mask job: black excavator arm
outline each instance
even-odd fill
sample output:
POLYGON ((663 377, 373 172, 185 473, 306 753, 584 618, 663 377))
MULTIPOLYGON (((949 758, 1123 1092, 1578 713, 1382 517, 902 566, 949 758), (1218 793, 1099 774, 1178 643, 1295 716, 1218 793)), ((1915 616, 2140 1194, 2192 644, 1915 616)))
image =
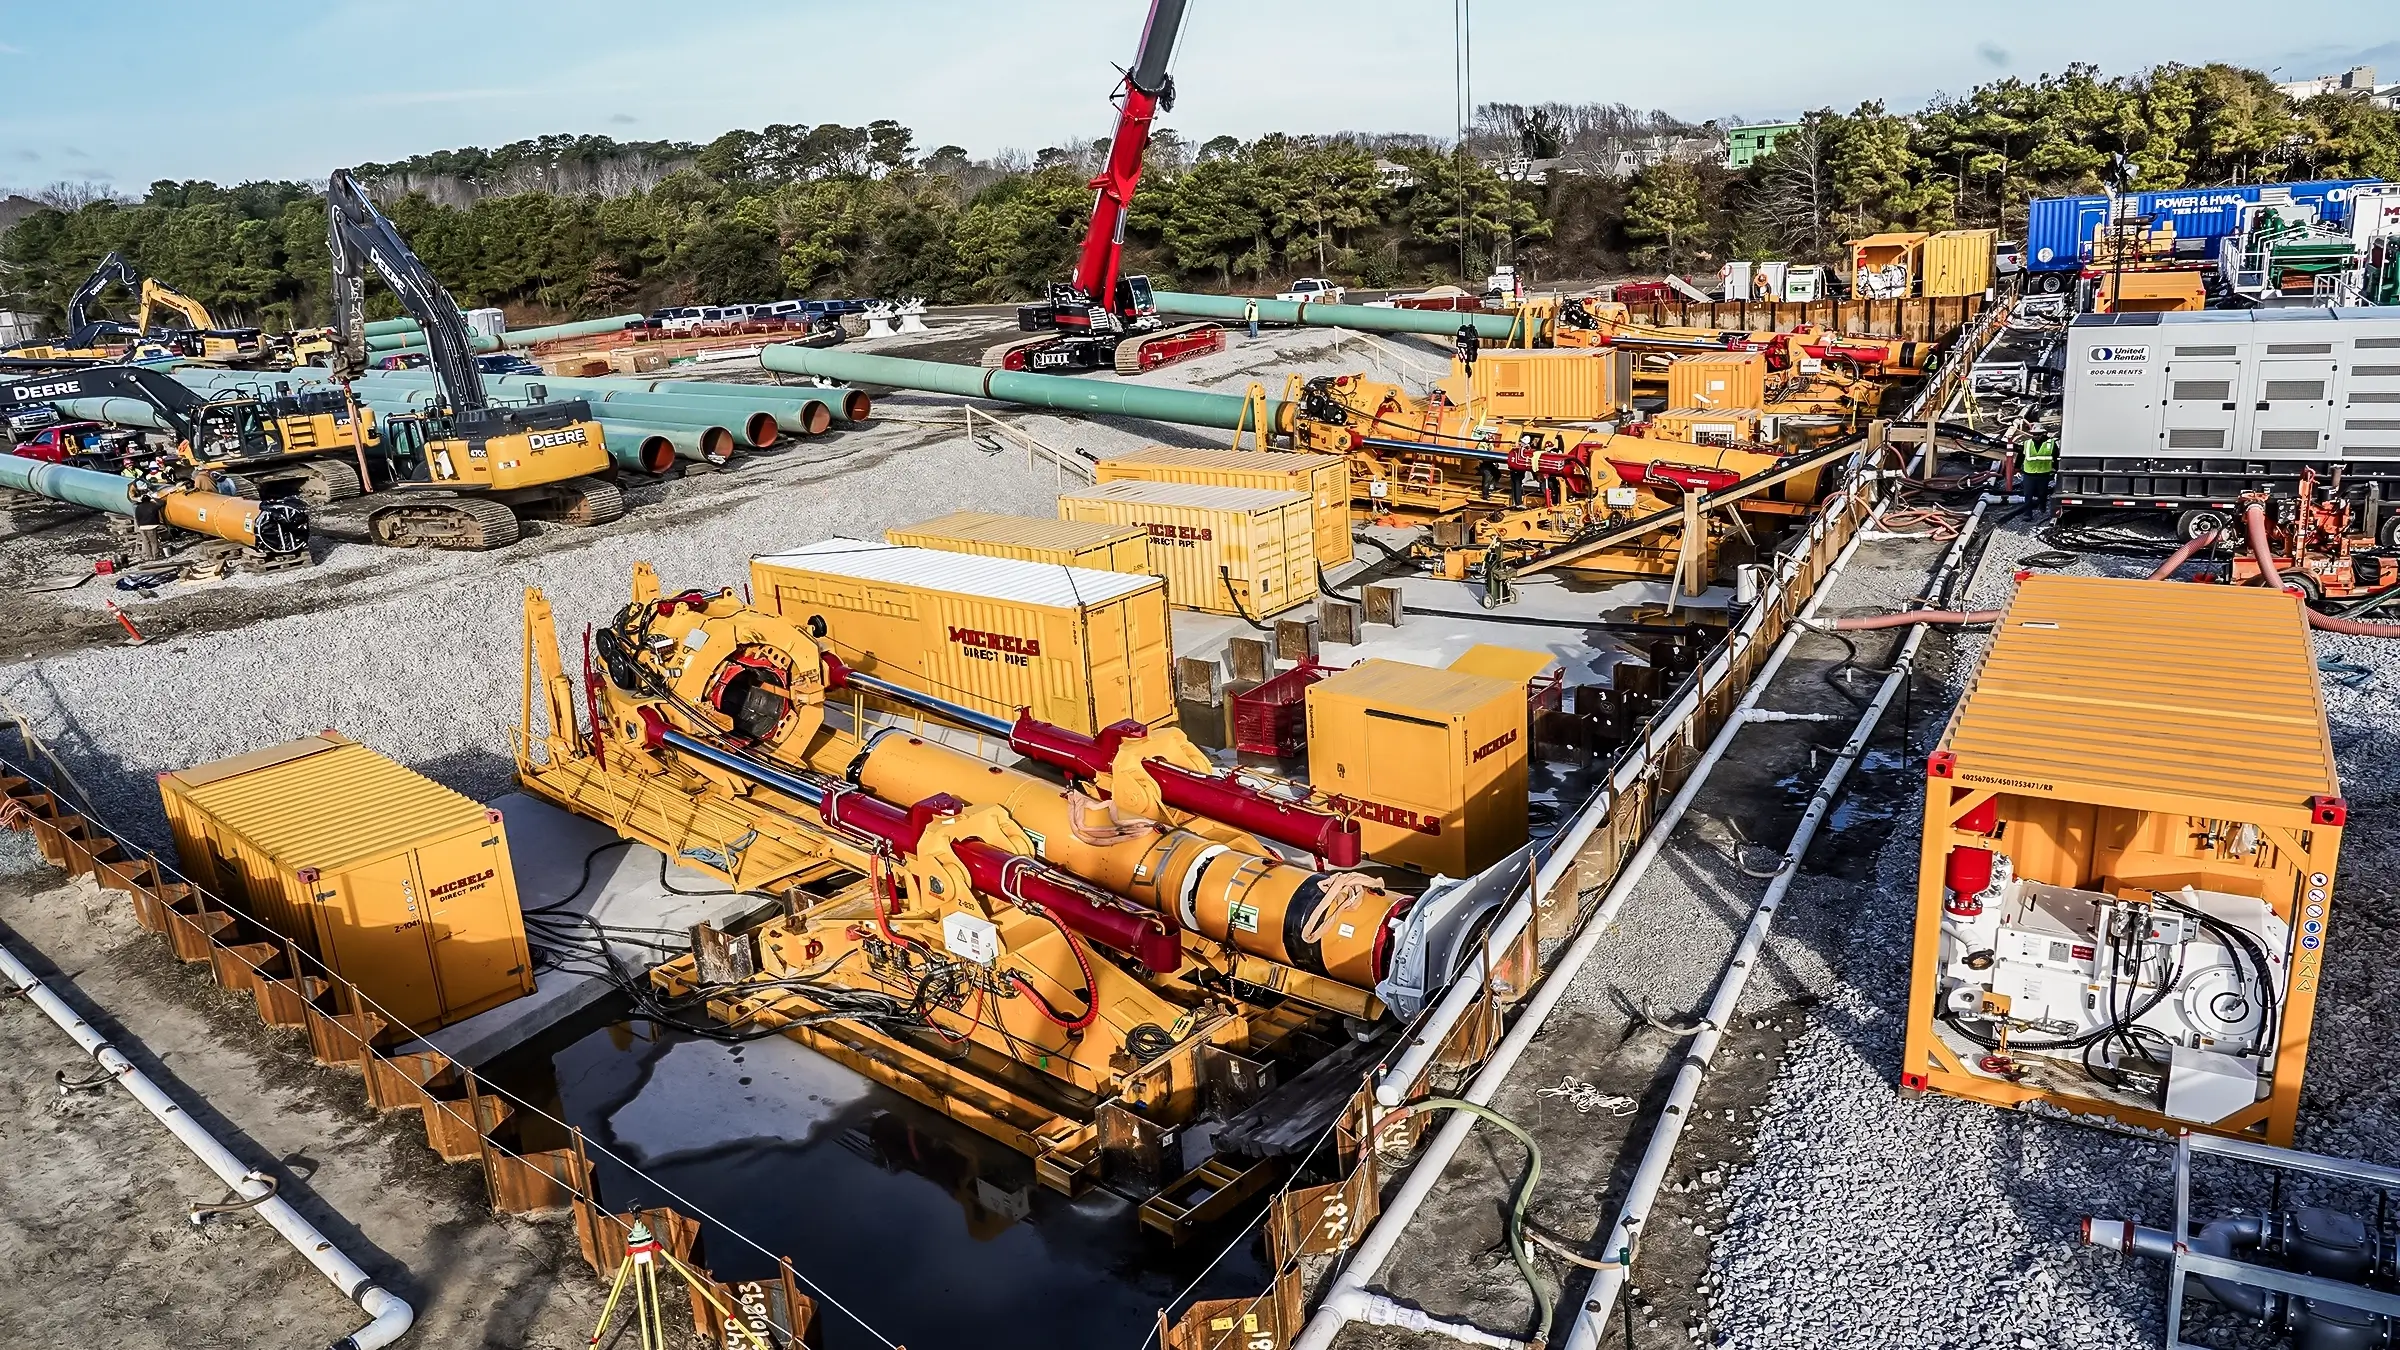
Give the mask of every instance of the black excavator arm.
POLYGON ((347 170, 335 170, 327 191, 328 241, 333 261, 336 341, 334 368, 337 378, 349 381, 366 372, 367 356, 364 310, 364 273, 370 265, 420 325, 428 342, 432 371, 452 416, 469 422, 490 404, 475 360, 471 334, 455 301, 420 261, 347 170))
POLYGON ((67 346, 84 348, 105 331, 130 330, 127 325, 105 322, 95 324, 89 318, 89 306, 111 283, 123 285, 130 291, 139 291, 140 277, 118 251, 110 251, 68 301, 66 312, 67 346))
POLYGON ((64 369, 15 376, 0 382, 0 414, 66 400, 122 398, 148 403, 177 438, 189 442, 205 400, 192 390, 157 370, 119 365, 94 365, 76 369, 64 369))

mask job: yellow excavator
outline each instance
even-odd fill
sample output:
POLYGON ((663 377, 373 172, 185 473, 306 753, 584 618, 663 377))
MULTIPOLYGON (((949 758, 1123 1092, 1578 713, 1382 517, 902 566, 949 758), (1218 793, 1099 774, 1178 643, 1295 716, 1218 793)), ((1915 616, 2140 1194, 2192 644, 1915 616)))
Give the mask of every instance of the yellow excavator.
POLYGON ((583 526, 604 524, 623 515, 622 497, 605 475, 613 470, 601 429, 585 400, 549 400, 540 394, 530 403, 502 404, 488 395, 461 310, 345 169, 333 172, 327 192, 328 236, 333 262, 337 344, 330 363, 347 403, 349 383, 366 372, 364 283, 370 265, 425 330, 438 398, 426 412, 378 418, 379 455, 389 466, 392 503, 371 512, 368 526, 377 543, 471 550, 501 547, 519 537, 519 515, 583 526))
POLYGON ((151 278, 143 277, 139 287, 140 304, 135 324, 144 343, 171 346, 183 355, 214 361, 254 361, 262 355, 262 331, 253 327, 226 328, 219 325, 209 310, 200 302, 151 278), (186 323, 184 329, 153 329, 153 314, 161 309, 180 315, 186 323))

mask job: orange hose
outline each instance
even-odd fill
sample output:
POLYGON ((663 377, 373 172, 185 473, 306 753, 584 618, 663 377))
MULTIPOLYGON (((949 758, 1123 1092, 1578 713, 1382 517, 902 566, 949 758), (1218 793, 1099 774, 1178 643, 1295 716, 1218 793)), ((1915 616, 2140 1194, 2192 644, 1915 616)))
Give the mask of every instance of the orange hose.
POLYGON ((2174 551, 2147 579, 2154 581, 2164 581, 2194 556, 2205 549, 2226 541, 2229 535, 2223 531, 2210 531, 2197 536, 2174 551))
MULTIPOLYGON (((2400 625, 2373 623, 2321 614, 2303 599, 2303 612, 2310 627, 2320 631, 2355 636, 2381 638, 2400 638, 2400 625)), ((2282 585, 2280 574, 2274 565, 2271 548, 2268 543, 2264 504, 2253 502, 2245 508, 2245 525, 2252 552, 2268 585, 2280 589, 2282 585)))

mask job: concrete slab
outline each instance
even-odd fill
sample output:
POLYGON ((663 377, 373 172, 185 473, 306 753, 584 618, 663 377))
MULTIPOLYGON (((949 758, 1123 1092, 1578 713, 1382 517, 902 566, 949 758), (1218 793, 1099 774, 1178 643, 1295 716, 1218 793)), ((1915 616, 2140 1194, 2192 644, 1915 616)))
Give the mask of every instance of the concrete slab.
POLYGON ((528 913, 528 938, 538 961, 535 993, 433 1033, 415 1048, 434 1048, 465 1065, 480 1065, 600 1001, 614 986, 590 967, 598 935, 576 915, 616 931, 608 946, 630 970, 645 971, 665 955, 645 942, 681 950, 689 926, 703 921, 724 926, 770 904, 755 896, 723 893, 720 880, 678 863, 664 867, 658 850, 623 841, 605 826, 521 792, 510 792, 489 803, 504 814, 521 903, 528 913), (573 969, 562 969, 542 955, 572 948, 590 955, 573 969))
MULTIPOLYGON (((1561 662, 1570 684, 1605 682, 1614 666, 1633 652, 1609 633, 1587 626, 1635 607, 1663 606, 1671 595, 1669 582, 1649 580, 1597 583, 1538 577, 1519 583, 1513 603, 1497 611, 1483 611, 1481 583, 1409 575, 1380 581, 1401 586, 1407 608, 1442 613, 1409 613, 1400 627, 1365 625, 1360 645, 1323 645, 1319 660, 1340 667, 1373 657, 1444 668, 1474 645, 1491 644, 1549 653, 1561 662)), ((1173 644, 1177 656, 1223 660, 1233 637, 1265 636, 1240 617, 1172 610, 1173 644)), ((1677 598, 1678 607, 1720 613, 1735 599, 1730 588, 1715 587, 1701 597, 1677 598)), ((1333 577, 1335 588, 1353 596, 1367 568, 1361 564, 1333 577)), ((1316 613, 1312 602, 1277 617, 1304 618, 1316 613)))

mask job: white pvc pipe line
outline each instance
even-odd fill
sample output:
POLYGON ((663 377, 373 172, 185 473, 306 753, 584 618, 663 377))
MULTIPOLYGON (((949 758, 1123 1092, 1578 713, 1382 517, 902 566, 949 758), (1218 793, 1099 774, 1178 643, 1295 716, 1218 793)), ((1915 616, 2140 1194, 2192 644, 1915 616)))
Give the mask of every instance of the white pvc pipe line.
MULTIPOLYGON (((1421 1076, 1454 1026, 1484 996, 1479 982, 1463 978, 1454 981, 1399 1056, 1378 1077, 1375 1100, 1386 1109, 1402 1105, 1410 1088, 1421 1076)), ((1584 844, 1614 807, 1614 791, 1592 802, 1552 844, 1549 857, 1536 874, 1530 893, 1521 895, 1500 917, 1484 942, 1487 950, 1506 950, 1532 918, 1539 897, 1549 892, 1573 865, 1584 844)), ((1743 713, 1752 706, 1796 639, 1797 630, 1789 628, 1725 727, 1628 866, 1621 870, 1611 901, 1620 899, 1658 851, 1658 843, 1675 824, 1729 740, 1743 713)), ((1860 546, 1861 536, 1856 533, 1828 569, 1801 617, 1812 617, 1829 583, 1860 546)), ((1692 706, 1685 716, 1695 715, 1702 699, 1696 686, 1686 700, 1692 706)), ((1885 505, 1878 503, 1861 533, 1881 518, 1885 505)), ((1613 910, 1605 903, 1601 912, 1613 920, 1613 910)), ((1744 627, 1755 632, 1755 617, 1744 627)), ((1841 510, 1849 509, 1846 495, 1841 510)), ((1454 1116, 1451 1125, 1465 1118, 1454 1116)))
MULTIPOLYGON (((1802 629, 1796 621, 1790 625, 1736 709, 1616 879, 1600 907, 1584 925, 1464 1093, 1463 1099, 1487 1105, 1610 926, 1795 644, 1802 629)), ((1348 1321, 1390 1322, 1398 1305, 1368 1289, 1475 1123, 1467 1112, 1452 1112, 1366 1235, 1294 1345, 1294 1350, 1327 1350, 1348 1321)), ((1862 542, 1855 534, 1823 575, 1800 619, 1811 617, 1862 542)), ((1469 1002, 1480 995, 1471 980, 1453 985, 1452 997, 1465 988, 1469 1002)), ((1385 1083, 1408 1084, 1398 1064, 1385 1083)), ((1448 1332, 1450 1324, 1433 1324, 1420 1329, 1448 1332)), ((1881 518, 1880 503, 1867 524, 1881 518)), ((1531 900, 1517 909, 1530 915, 1531 900)), ((1562 849, 1559 856, 1572 859, 1573 851, 1562 849)), ((1493 945, 1503 945, 1498 931, 1493 945)))
MULTIPOLYGON (((1912 626, 1885 679, 1812 798, 1717 987, 1699 1031, 1685 1053, 1669 1097, 1632 1180, 1617 1219, 1600 1250, 1609 1263, 1595 1272, 1565 1343, 1565 1350, 1597 1350, 1611 1310, 1630 1278, 1634 1248, 1671 1165, 1673 1155, 1725 1026, 1733 1021, 1780 904, 1799 874, 1801 862, 1851 770, 1858 762, 1890 702, 1909 679, 1914 658, 1927 630, 1925 625, 1912 626)), ((1927 587, 1926 596, 1937 600, 1974 534, 1985 508, 1980 502, 1927 587)))
POLYGON ((0 971, 117 1080, 240 1198, 260 1201, 252 1207, 345 1296, 356 1302, 371 1319, 367 1325, 332 1343, 330 1350, 380 1350, 398 1340, 414 1323, 411 1305, 374 1283, 365 1272, 275 1192, 267 1174, 247 1168, 150 1079, 123 1057, 59 996, 40 981, 4 944, 0 944, 0 971))

